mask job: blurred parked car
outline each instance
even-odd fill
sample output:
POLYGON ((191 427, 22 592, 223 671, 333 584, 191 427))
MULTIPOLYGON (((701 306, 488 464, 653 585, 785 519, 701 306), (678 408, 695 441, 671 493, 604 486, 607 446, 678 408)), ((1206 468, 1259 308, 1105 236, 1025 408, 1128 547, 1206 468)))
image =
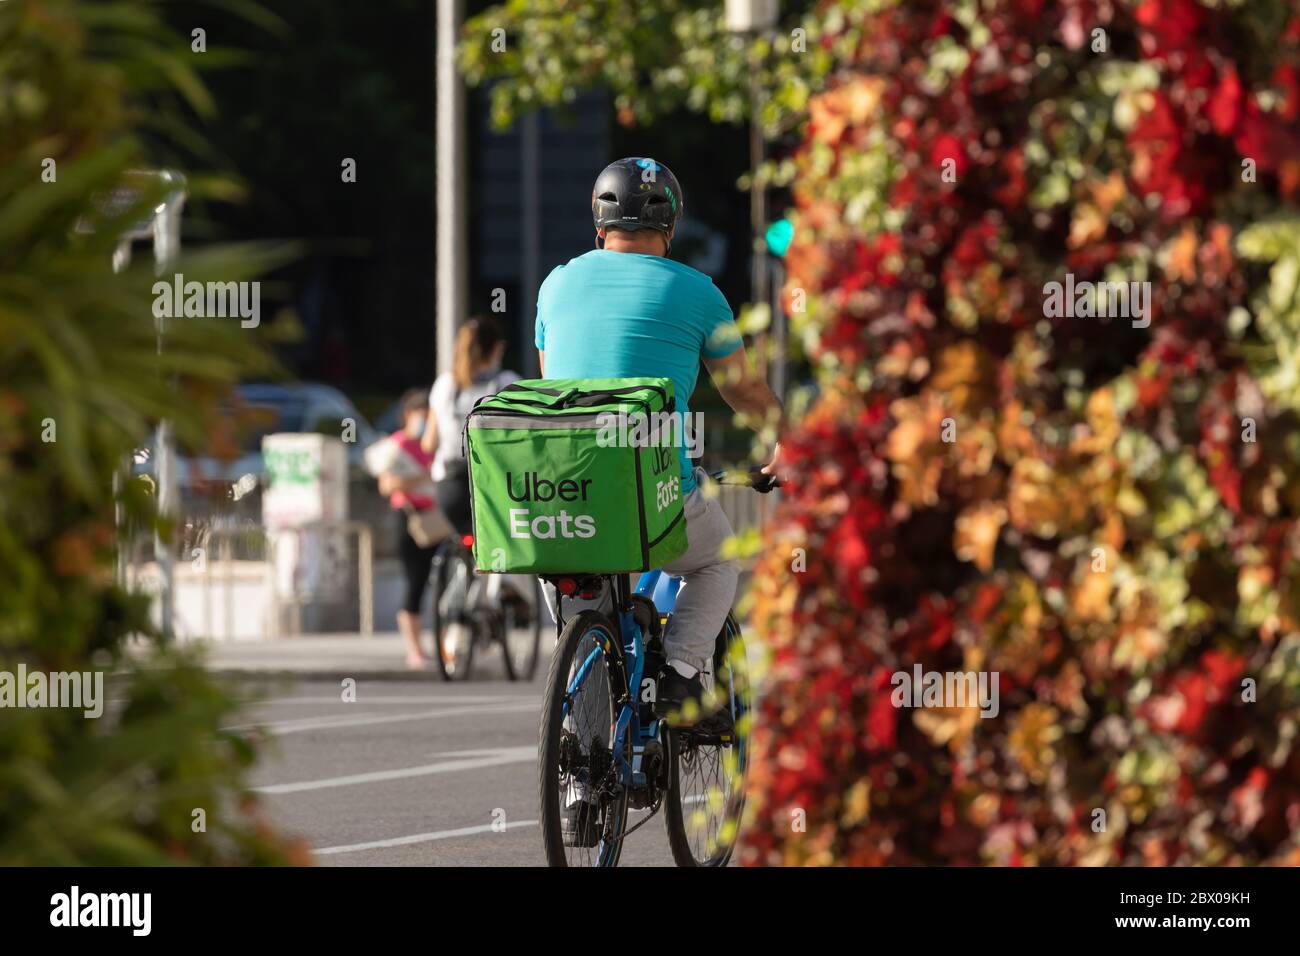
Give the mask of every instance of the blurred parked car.
MULTIPOLYGON (((309 383, 261 383, 236 386, 223 418, 223 432, 200 454, 177 448, 177 484, 183 496, 241 498, 263 483, 265 470, 261 446, 265 435, 283 432, 306 432, 326 434, 344 438, 351 473, 363 473, 363 450, 381 436, 342 392, 328 385, 309 383)), ((155 472, 152 445, 136 452, 135 473, 151 475, 155 472)))
POLYGON ((400 397, 388 405, 374 420, 374 428, 382 436, 391 434, 401 426, 402 418, 402 402, 400 397))

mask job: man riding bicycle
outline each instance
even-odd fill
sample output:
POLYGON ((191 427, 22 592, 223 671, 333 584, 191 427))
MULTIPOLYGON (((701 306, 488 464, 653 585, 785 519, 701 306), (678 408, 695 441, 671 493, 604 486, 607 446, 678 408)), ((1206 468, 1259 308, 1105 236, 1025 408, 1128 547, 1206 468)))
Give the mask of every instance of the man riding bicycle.
MULTIPOLYGON (((597 248, 554 269, 539 290, 535 337, 542 374, 552 378, 667 377, 673 381, 680 422, 686 422, 701 360, 727 404, 737 413, 762 422, 781 419, 781 406, 763 378, 751 369, 729 304, 707 275, 666 257, 685 203, 678 182, 666 166, 646 158, 625 158, 608 165, 598 176, 591 196, 597 248)), ((663 640, 667 666, 655 697, 662 713, 676 713, 679 726, 707 710, 700 673, 712 656, 715 642, 735 598, 739 567, 721 556, 721 547, 733 530, 716 499, 706 498, 697 485, 705 473, 693 467, 683 443, 678 449, 684 513, 687 524, 688 550, 662 570, 685 580, 663 640)), ((781 454, 778 443, 762 472, 775 475, 781 454)))

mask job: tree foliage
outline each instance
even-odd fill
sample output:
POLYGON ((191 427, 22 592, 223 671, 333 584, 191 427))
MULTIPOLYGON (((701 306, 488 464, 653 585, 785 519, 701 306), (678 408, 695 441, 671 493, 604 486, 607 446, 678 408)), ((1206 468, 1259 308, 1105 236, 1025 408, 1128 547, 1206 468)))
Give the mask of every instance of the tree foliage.
POLYGON ((1300 6, 1290 0, 875 0, 824 4, 817 12, 837 53, 828 86, 811 97, 806 135, 795 159, 796 228, 786 294, 820 371, 821 397, 790 438, 796 484, 763 542, 753 612, 773 660, 756 734, 755 812, 744 853, 749 862, 888 864, 1238 864, 1297 861, 1300 810, 1300 360, 1300 6), (999 677, 1000 709, 984 718, 976 706, 896 707, 896 674, 979 672, 999 677), (1051 282, 1149 282, 1149 321, 1096 311, 1086 295, 1064 316, 1047 306, 1051 282))
MULTIPOLYGON (((115 579, 114 475, 160 417, 172 417, 180 439, 200 443, 221 389, 238 375, 269 371, 264 353, 236 320, 184 319, 169 324, 164 352, 158 354, 152 303, 153 265, 147 251, 119 275, 108 264, 122 230, 143 217, 163 196, 146 188, 135 202, 117 209, 101 200, 133 170, 150 165, 138 134, 158 113, 143 106, 180 96, 195 115, 212 108, 183 42, 160 26, 151 2, 15 1, 0 5, 0 672, 105 672, 113 701, 100 719, 86 719, 81 709, 16 708, 12 698, 0 712, 0 862, 7 864, 118 864, 283 862, 296 851, 270 831, 243 783, 257 753, 247 740, 222 729, 238 711, 233 694, 204 672, 194 654, 158 645, 143 596, 126 592, 115 579), (132 647, 132 635, 146 635, 144 645, 132 647)), ((211 246, 174 264, 188 279, 240 281, 281 256, 275 249, 211 246)), ((153 500, 142 481, 127 481, 121 495, 131 521, 148 529, 154 520, 153 500)))
POLYGON ((708 0, 657 0, 651 3, 630 4, 609 0, 568 3, 563 0, 507 0, 466 21, 459 55, 468 81, 475 84, 490 82, 493 121, 507 127, 519 112, 542 106, 565 106, 584 90, 601 89, 611 92, 620 123, 643 125, 683 107, 707 115, 716 122, 742 123, 751 116, 751 81, 755 77, 764 93, 763 121, 771 135, 799 116, 832 63, 833 40, 823 43, 826 21, 806 14, 808 3, 783 3, 783 22, 774 35, 749 38, 732 37, 725 30, 723 4, 708 0))

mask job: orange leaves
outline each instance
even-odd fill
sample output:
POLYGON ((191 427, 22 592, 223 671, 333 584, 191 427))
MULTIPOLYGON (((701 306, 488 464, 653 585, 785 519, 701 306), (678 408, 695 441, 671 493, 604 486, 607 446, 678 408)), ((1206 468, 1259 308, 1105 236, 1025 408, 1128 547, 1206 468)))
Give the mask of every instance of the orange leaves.
POLYGON ((928 391, 916 398, 900 399, 891 404, 890 413, 897 423, 889 435, 885 455, 892 464, 893 474, 900 484, 900 500, 909 504, 928 506, 937 504, 939 483, 944 466, 944 445, 940 437, 946 410, 937 396, 928 391))
POLYGON ((1104 238, 1109 228, 1111 213, 1128 194, 1123 176, 1116 170, 1104 179, 1096 177, 1085 182, 1080 188, 1083 197, 1075 206, 1067 244, 1070 249, 1077 249, 1104 238))
MULTIPOLYGON (((956 700, 947 706, 916 709, 913 713, 913 720, 917 728, 936 746, 947 746, 953 754, 958 754, 969 745, 983 719, 981 715, 981 702, 977 693, 971 693, 969 688, 960 706, 956 700)), ((967 674, 988 673, 985 669, 985 652, 979 648, 972 648, 964 656, 962 671, 967 674)))
POLYGON ((958 479, 978 479, 988 475, 993 463, 996 439, 987 424, 976 417, 989 406, 993 393, 993 369, 986 353, 973 341, 963 340, 940 352, 927 387, 918 397, 896 399, 890 406, 890 414, 896 423, 888 438, 885 453, 893 468, 893 474, 903 487, 901 499, 911 505, 935 505, 944 469, 951 466, 958 479))
POLYGON ((1089 397, 1085 407, 1086 431, 1082 431, 1076 435, 1070 446, 1071 453, 1078 456, 1111 455, 1121 434, 1121 423, 1116 409, 1114 392, 1109 386, 1095 390, 1089 397))
POLYGON ((1085 570, 1071 591, 1069 607, 1074 618, 1082 622, 1101 622, 1109 620, 1113 617, 1111 602, 1112 587, 1111 576, 1108 571, 1085 570))
POLYGON ((1012 465, 1023 456, 1034 454, 1036 447, 1036 441, 1029 426, 1033 419, 1021 401, 1012 399, 1003 410, 997 426, 997 440, 1000 458, 1012 465))
POLYGON ((1080 524, 1086 516, 1087 504, 1071 485, 1071 478, 1054 470, 1048 462, 1041 459, 1027 457, 1019 460, 1012 468, 1008 486, 1007 501, 1011 525, 1018 530, 1043 538, 1052 538, 1080 524))
POLYGON ((1170 243, 1166 271, 1171 279, 1189 282, 1194 282, 1196 278, 1195 257, 1197 246, 1195 229, 1188 223, 1182 230, 1178 236, 1170 243))
POLYGON ((859 75, 847 82, 810 100, 809 107, 811 121, 809 129, 813 139, 834 146, 839 144, 849 126, 866 124, 873 117, 886 83, 882 78, 859 75))
POLYGON ((945 394, 945 403, 955 414, 971 413, 987 406, 991 396, 993 369, 987 353, 974 341, 967 338, 943 350, 939 355, 934 373, 929 384, 931 389, 945 394))
POLYGON ((953 544, 955 554, 960 560, 973 562, 982 572, 989 572, 992 567, 994 553, 1000 532, 1007 519, 1007 511, 1001 502, 982 502, 965 509, 957 518, 953 544))
POLYGON ((1161 252, 1161 260, 1166 275, 1172 281, 1195 285, 1199 283, 1213 285, 1223 282, 1235 269, 1235 258, 1232 251, 1232 228, 1224 222, 1213 222, 1205 230, 1205 240, 1201 240, 1195 227, 1191 223, 1186 224, 1161 252))
POLYGON ((1064 734, 1057 720, 1058 714, 1055 708, 1038 703, 1029 703, 1012 718, 1013 724, 1007 740, 1009 756, 1032 782, 1040 784, 1046 781, 1048 773, 1057 760, 1056 745, 1064 734))

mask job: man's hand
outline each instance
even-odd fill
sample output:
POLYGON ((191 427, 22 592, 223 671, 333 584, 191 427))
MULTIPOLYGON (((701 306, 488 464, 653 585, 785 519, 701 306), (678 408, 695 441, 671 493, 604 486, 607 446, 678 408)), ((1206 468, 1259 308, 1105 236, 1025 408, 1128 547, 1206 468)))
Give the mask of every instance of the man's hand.
POLYGON ((784 484, 788 479, 788 471, 785 466, 781 444, 777 442, 774 446, 770 461, 760 469, 761 473, 771 475, 784 484))

